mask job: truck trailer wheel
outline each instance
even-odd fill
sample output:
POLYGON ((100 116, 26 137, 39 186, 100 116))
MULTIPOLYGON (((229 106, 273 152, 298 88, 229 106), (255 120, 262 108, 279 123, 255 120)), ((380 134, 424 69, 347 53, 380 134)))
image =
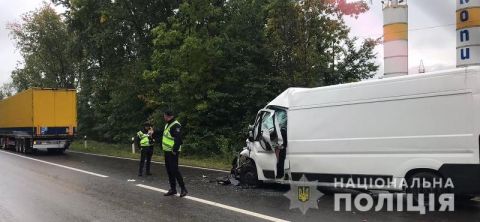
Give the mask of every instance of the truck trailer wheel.
POLYGON ((6 150, 10 149, 9 148, 9 142, 8 137, 4 137, 3 139, 2 137, 2 144, 1 144, 3 149, 6 150))
POLYGON ((19 151, 20 153, 24 153, 24 145, 23 140, 20 140, 19 143, 19 151))
POLYGON ((19 140, 15 140, 15 152, 20 152, 20 141, 19 140))
POLYGON ((26 141, 27 140, 23 139, 20 141, 21 147, 21 153, 26 153, 26 141))
POLYGON ((32 140, 29 139, 25 140, 25 153, 28 154, 32 154, 33 152, 33 148, 31 142, 31 141, 32 140))

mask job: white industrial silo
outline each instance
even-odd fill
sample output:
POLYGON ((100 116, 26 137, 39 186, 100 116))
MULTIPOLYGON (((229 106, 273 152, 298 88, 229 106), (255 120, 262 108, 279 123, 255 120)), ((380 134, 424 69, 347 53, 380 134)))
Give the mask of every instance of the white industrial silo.
POLYGON ((408 7, 406 1, 400 0, 386 0, 383 5, 384 27, 384 77, 390 77, 408 75, 408 7))

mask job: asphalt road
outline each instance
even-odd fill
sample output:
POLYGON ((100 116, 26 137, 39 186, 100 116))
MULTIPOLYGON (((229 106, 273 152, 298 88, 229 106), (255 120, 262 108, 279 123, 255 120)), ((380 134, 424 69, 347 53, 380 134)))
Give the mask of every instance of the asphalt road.
POLYGON ((164 197, 163 193, 169 188, 163 164, 153 164, 152 171, 154 175, 150 177, 136 177, 138 161, 105 157, 69 152, 63 155, 53 155, 42 153, 26 156, 0 150, 0 222, 19 221, 46 221, 50 222, 61 221, 269 221, 363 221, 480 221, 480 202, 474 201, 462 202, 456 205, 454 212, 428 212, 424 215, 414 212, 397 212, 375 211, 361 212, 355 211, 347 212, 343 211, 339 212, 334 211, 334 197, 324 196, 318 200, 318 209, 311 209, 304 215, 297 209, 289 210, 290 202, 284 195, 290 187, 279 185, 265 185, 260 188, 244 188, 232 185, 228 186, 217 184, 214 178, 226 176, 227 172, 216 171, 186 167, 181 168, 189 193, 189 198, 171 197, 164 197))

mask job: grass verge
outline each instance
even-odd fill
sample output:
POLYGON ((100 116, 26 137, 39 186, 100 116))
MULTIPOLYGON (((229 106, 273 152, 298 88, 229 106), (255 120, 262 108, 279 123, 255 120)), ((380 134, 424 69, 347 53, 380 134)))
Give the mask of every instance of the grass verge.
MULTIPOLYGON (((112 144, 104 143, 93 141, 88 141, 86 148, 83 141, 74 141, 70 147, 70 150, 81 152, 106 155, 119 157, 139 159, 139 150, 136 150, 136 154, 132 154, 131 145, 127 144, 112 144)), ((210 168, 224 170, 230 170, 231 166, 231 160, 227 158, 215 157, 211 157, 203 158, 205 157, 185 156, 181 155, 179 159, 180 164, 198 167, 210 168)), ((159 155, 161 153, 160 148, 157 144, 154 149, 154 154, 151 160, 162 162, 164 161, 163 154, 159 155)))

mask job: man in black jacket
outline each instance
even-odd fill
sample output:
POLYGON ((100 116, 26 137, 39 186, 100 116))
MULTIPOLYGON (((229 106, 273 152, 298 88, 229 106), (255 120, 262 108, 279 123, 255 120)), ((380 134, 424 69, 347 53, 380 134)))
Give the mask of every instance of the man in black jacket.
POLYGON ((169 196, 177 194, 176 185, 177 180, 181 189, 180 197, 183 197, 187 195, 187 191, 184 183, 183 178, 179 170, 178 164, 178 160, 181 150, 181 146, 183 142, 181 132, 181 124, 176 120, 174 115, 172 111, 166 111, 164 114, 164 119, 166 123, 163 134, 162 143, 162 148, 165 154, 165 164, 168 176, 169 177, 170 189, 164 196, 169 196))

